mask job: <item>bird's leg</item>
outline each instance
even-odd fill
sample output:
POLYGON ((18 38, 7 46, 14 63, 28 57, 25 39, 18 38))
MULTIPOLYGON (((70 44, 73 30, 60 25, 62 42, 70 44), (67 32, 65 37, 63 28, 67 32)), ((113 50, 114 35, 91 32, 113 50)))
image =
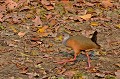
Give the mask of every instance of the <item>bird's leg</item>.
POLYGON ((91 68, 90 59, 88 52, 86 52, 87 59, 88 63, 88 65, 87 69, 91 68))
POLYGON ((61 64, 74 61, 76 60, 76 56, 78 55, 74 54, 74 57, 75 58, 71 59, 67 60, 69 59, 65 60, 61 61, 62 62, 58 62, 56 63, 61 64))

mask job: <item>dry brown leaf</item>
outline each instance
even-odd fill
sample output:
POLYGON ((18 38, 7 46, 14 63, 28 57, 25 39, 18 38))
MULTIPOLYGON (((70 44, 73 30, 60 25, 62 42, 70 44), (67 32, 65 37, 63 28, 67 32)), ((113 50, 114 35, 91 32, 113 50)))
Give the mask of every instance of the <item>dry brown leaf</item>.
POLYGON ((5 3, 6 3, 8 8, 11 10, 15 9, 17 7, 17 3, 11 0, 6 0, 5 3))
POLYGON ((85 20, 89 20, 92 16, 91 14, 87 14, 79 17, 85 20))
POLYGON ((52 16, 53 15, 50 14, 46 15, 47 20, 51 18, 52 16))
POLYGON ((44 7, 48 10, 53 10, 54 8, 54 6, 52 5, 48 5, 44 7))
POLYGON ((3 6, 0 6, 0 12, 5 11, 6 10, 6 6, 5 5, 1 5, 3 6))
POLYGON ((84 3, 88 6, 94 6, 94 4, 89 2, 84 3))
POLYGON ((24 5, 22 4, 27 5, 30 3, 30 0, 19 0, 18 3, 18 7, 24 5))
POLYGON ((113 5, 111 2, 111 0, 104 0, 100 3, 104 6, 102 7, 109 8, 107 7, 112 7, 113 5))
POLYGON ((31 8, 29 6, 26 6, 22 7, 19 11, 29 10, 31 8))
POLYGON ((46 0, 41 0, 41 3, 44 5, 50 5, 50 2, 46 0))
POLYGON ((0 13, 0 22, 4 21, 2 19, 3 15, 4 14, 0 13))
POLYGON ((24 32, 20 32, 18 33, 19 37, 23 37, 26 33, 24 32))
POLYGON ((53 19, 50 21, 50 25, 53 26, 57 23, 57 20, 53 19))
POLYGON ((39 26, 42 25, 42 22, 39 16, 35 16, 37 17, 33 20, 31 21, 33 21, 35 26, 39 26))
POLYGON ((69 1, 61 1, 63 2, 65 6, 64 6, 66 10, 70 11, 71 12, 75 11, 74 10, 73 4, 69 1))
POLYGON ((120 70, 117 70, 117 72, 115 72, 115 74, 117 78, 118 79, 120 79, 120 70))

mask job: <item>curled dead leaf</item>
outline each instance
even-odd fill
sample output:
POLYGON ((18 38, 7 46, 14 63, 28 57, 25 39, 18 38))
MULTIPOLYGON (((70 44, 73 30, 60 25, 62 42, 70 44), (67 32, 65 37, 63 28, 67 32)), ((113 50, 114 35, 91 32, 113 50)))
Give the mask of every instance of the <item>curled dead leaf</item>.
POLYGON ((92 16, 91 14, 87 14, 79 17, 85 20, 89 20, 92 16))
POLYGON ((32 21, 34 22, 35 26, 39 26, 42 25, 42 22, 39 16, 35 16, 37 17, 33 20, 32 21))

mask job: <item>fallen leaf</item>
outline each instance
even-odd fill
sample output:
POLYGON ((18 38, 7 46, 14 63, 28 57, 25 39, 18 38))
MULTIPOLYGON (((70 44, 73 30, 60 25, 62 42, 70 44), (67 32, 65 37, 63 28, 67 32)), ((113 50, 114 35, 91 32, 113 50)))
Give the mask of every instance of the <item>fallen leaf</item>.
POLYGON ((16 7, 19 7, 23 5, 24 3, 24 5, 28 5, 29 2, 30 4, 30 0, 19 0, 18 2, 18 6, 16 7))
POLYGON ((100 78, 104 78, 105 76, 105 74, 103 73, 96 73, 96 75, 95 76, 100 78))
POLYGON ((43 33, 47 31, 45 30, 49 27, 47 26, 42 26, 44 27, 40 27, 40 28, 37 32, 39 33, 43 33))
POLYGON ((91 22, 91 26, 98 26, 100 24, 97 22, 91 22))
POLYGON ((94 4, 89 2, 84 3, 88 6, 94 6, 94 4))
POLYGON ((79 17, 85 20, 89 20, 92 16, 91 14, 87 14, 79 17))
POLYGON ((41 3, 44 5, 50 5, 50 2, 46 0, 41 0, 41 3))
POLYGON ((30 40, 34 42, 39 41, 39 38, 37 37, 32 37, 30 40))
POLYGON ((119 24, 115 26, 118 28, 120 28, 120 24, 119 24))
MULTIPOLYGON (((104 78, 107 79, 115 79, 117 78, 113 75, 108 75, 104 78)), ((118 79, 119 79, 119 78, 118 77, 118 79)))
POLYGON ((46 15, 47 20, 51 18, 52 16, 53 15, 50 14, 46 15))
POLYGON ((57 41, 62 41, 63 37, 62 35, 59 36, 54 39, 57 41))
POLYGON ((15 79, 15 77, 13 76, 11 77, 7 78, 9 79, 15 79))
POLYGON ((49 35, 49 32, 46 32, 46 31, 48 27, 46 24, 45 26, 38 28, 40 29, 36 32, 39 33, 39 37, 44 37, 49 35))
POLYGON ((0 24, 0 29, 2 29, 3 31, 4 28, 5 27, 0 24))
POLYGON ((5 3, 6 3, 8 8, 11 10, 15 9, 17 7, 17 3, 11 0, 6 0, 5 3))
POLYGON ((88 75, 82 74, 84 73, 77 72, 73 77, 73 79, 88 79, 88 75))
POLYGON ((25 73, 28 75, 29 79, 34 79, 34 77, 39 77, 39 74, 35 72, 33 73, 34 72, 30 73, 25 73))
POLYGON ((39 26, 42 25, 42 22, 39 16, 35 16, 37 17, 33 20, 32 21, 34 22, 35 26, 39 26))
POLYGON ((54 8, 54 6, 52 5, 47 5, 44 7, 48 10, 53 10, 54 8))
POLYGON ((36 51, 34 49, 33 51, 32 49, 31 54, 32 56, 36 56, 40 54, 36 51))
POLYGON ((2 12, 1 14, 0 12, 0 22, 3 22, 2 18, 3 16, 2 12))
POLYGON ((20 53, 22 57, 28 57, 31 56, 24 53, 20 52, 22 53, 20 53))
POLYGON ((70 12, 76 12, 73 10, 75 10, 71 1, 61 1, 63 2, 65 6, 64 5, 65 10, 69 11, 70 12))
POLYGON ((42 64, 39 64, 35 65, 35 68, 43 69, 41 65, 42 64))
POLYGON ((14 31, 12 32, 17 33, 18 32, 15 28, 14 26, 10 26, 10 28, 14 31))
POLYGON ((20 9, 18 10, 21 11, 29 10, 31 8, 29 6, 25 6, 20 9))
POLYGON ((118 66, 120 69, 120 64, 118 63, 114 65, 118 66))
POLYGON ((118 79, 120 79, 120 70, 117 70, 115 73, 115 74, 117 78, 118 79))
POLYGON ((20 32, 18 33, 19 37, 23 37, 26 33, 24 32, 20 32))
POLYGON ((1 5, 3 6, 0 6, 0 12, 2 12, 6 10, 6 6, 5 5, 1 5))
POLYGON ((57 22, 57 20, 56 19, 52 19, 49 24, 51 25, 49 26, 54 26, 57 22))
POLYGON ((108 7, 112 7, 113 5, 111 2, 111 0, 102 0, 101 5, 102 3, 103 7, 108 8, 108 7))

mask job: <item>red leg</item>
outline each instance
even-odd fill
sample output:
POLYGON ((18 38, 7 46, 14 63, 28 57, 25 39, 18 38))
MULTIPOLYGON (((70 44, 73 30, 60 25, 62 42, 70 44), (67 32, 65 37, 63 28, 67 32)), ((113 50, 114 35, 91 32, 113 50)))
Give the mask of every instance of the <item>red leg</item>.
POLYGON ((88 52, 86 52, 86 54, 88 62, 88 67, 86 68, 90 68, 91 66, 90 62, 90 58, 88 52))
POLYGON ((78 55, 74 54, 74 58, 73 59, 65 60, 64 60, 60 62, 56 62, 59 64, 61 64, 74 61, 76 60, 76 56, 78 55))

